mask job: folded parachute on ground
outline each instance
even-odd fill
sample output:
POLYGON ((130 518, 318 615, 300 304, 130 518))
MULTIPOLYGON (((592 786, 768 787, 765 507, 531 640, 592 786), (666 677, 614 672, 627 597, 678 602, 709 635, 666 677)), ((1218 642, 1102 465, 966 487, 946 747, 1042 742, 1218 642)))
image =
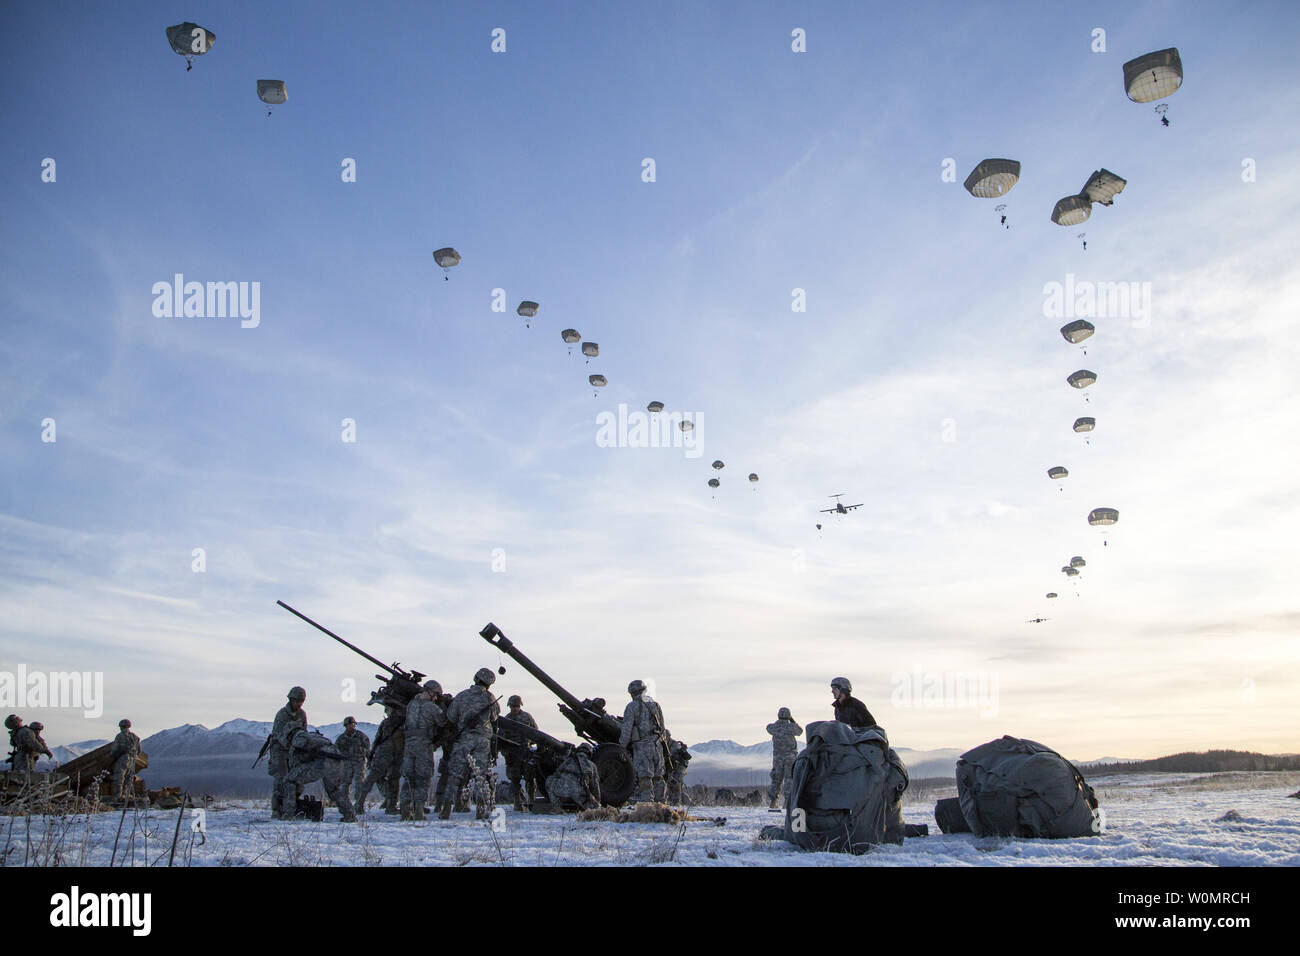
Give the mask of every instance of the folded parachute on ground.
POLYGON ((956 774, 961 817, 976 837, 1069 838, 1095 835, 1094 811, 1097 805, 1095 794, 1076 767, 1058 753, 1035 741, 1005 736, 965 752, 957 761, 956 774))
POLYGON ((765 827, 760 836, 770 839, 783 839, 805 850, 861 854, 878 843, 902 844, 905 832, 900 801, 909 784, 906 766, 891 747, 884 729, 874 725, 858 731, 842 722, 831 720, 807 724, 807 746, 795 759, 784 827, 765 827))

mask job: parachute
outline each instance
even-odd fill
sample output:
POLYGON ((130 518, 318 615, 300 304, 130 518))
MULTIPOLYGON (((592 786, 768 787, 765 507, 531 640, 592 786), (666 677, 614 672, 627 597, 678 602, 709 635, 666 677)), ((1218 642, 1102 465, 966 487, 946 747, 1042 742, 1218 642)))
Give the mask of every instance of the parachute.
POLYGON ((1089 370, 1078 370, 1070 375, 1067 379, 1068 384, 1077 389, 1084 389, 1096 382, 1097 378, 1096 373, 1089 370))
POLYGON ((664 408, 664 403, 657 401, 652 401, 647 406, 647 411, 653 414, 662 412, 664 408))
POLYGON ((1021 164, 1017 161, 1006 159, 994 158, 984 160, 975 167, 965 180, 964 186, 971 195, 977 198, 998 198, 1006 194, 1017 182, 1020 174, 1021 164))
POLYGON ((1078 319, 1061 327, 1060 332, 1064 339, 1072 344, 1078 344, 1095 334, 1095 326, 1086 320, 1078 319))
POLYGON ((192 70, 194 56, 204 55, 211 47, 215 40, 215 34, 189 21, 166 28, 165 32, 170 46, 176 54, 184 56, 187 61, 187 72, 192 70))
POLYGON ((1084 558, 1080 556, 1074 556, 1069 560, 1070 567, 1078 569, 1086 566, 1086 562, 1084 558))
POLYGON ((716 460, 712 462, 711 467, 716 470, 721 470, 725 467, 723 462, 720 460, 716 460))
POLYGON ((605 376, 600 374, 594 374, 589 376, 589 384, 595 387, 603 387, 607 385, 607 380, 605 376))
POLYGON ((1081 417, 1076 419, 1073 425, 1073 430, 1077 433, 1091 432, 1095 427, 1095 418, 1091 417, 1081 417))
POLYGON ((693 421, 687 420, 682 420, 679 424, 680 429, 684 432, 688 432, 693 430, 695 426, 693 421))
POLYGON ((1046 598, 1051 599, 1056 599, 1058 596, 1056 592, 1049 592, 1046 594, 1046 598))
POLYGON ((571 347, 568 349, 571 355, 573 351, 572 346, 581 340, 581 335, 576 329, 566 329, 561 332, 562 340, 571 347))
POLYGON ((1078 576, 1079 572, 1077 568, 1068 565, 1061 568, 1061 572, 1070 577, 1078 576))
POLYGON ((279 80, 257 80, 257 93, 259 98, 268 105, 268 118, 271 114, 271 106, 284 104, 287 100, 287 91, 284 82, 279 80))
POLYGON ((1181 59, 1177 48, 1169 48, 1137 57, 1123 64, 1124 80, 1127 97, 1133 102, 1146 103, 1169 97, 1180 88, 1183 78, 1181 59))
POLYGON ((599 355, 599 346, 596 342, 582 342, 581 349, 582 353, 589 359, 599 355))
POLYGON ((748 480, 752 483, 758 483, 760 477, 755 473, 749 473, 748 480))
POLYGON ((708 482, 709 487, 716 489, 720 486, 720 480, 716 478, 710 478, 708 482))
POLYGON ((1128 181, 1103 168, 1093 172, 1079 194, 1091 202, 1109 206, 1113 204, 1114 197, 1123 191, 1128 181))
POLYGON ((539 304, 532 301, 526 300, 521 302, 517 309, 517 314, 526 319, 526 327, 530 327, 530 321, 537 313, 539 309, 539 304))
POLYGON ((1067 469, 1061 466, 1055 466, 1048 469, 1048 477, 1057 480, 1062 479, 1068 476, 1069 473, 1067 469))
POLYGON ((461 256, 454 248, 448 247, 444 247, 433 252, 432 254, 438 266, 442 268, 444 272, 444 280, 449 279, 449 269, 459 264, 461 260, 461 256))
POLYGON ((1103 507, 1093 509, 1088 516, 1088 521, 1091 526, 1109 526, 1118 523, 1119 513, 1116 509, 1103 507))

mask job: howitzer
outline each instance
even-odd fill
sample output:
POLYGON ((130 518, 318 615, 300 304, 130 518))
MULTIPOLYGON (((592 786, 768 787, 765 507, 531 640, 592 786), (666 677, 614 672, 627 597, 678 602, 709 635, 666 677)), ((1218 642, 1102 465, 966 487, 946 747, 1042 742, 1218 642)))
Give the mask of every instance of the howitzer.
POLYGON ((404 709, 407 703, 421 692, 421 683, 426 675, 420 672, 403 670, 398 662, 388 665, 352 644, 282 601, 277 600, 277 604, 383 670, 384 674, 375 675, 384 685, 377 690, 372 691, 367 705, 380 704, 404 709))
MULTIPOLYGON (((636 776, 628 753, 619 744, 622 729, 621 719, 605 711, 606 702, 603 698, 579 699, 558 683, 520 651, 495 624, 489 623, 479 632, 482 638, 513 659, 560 699, 558 709, 582 737, 595 745, 593 759, 599 771, 602 801, 607 806, 620 806, 632 795, 636 786, 636 776)), ((555 738, 548 738, 556 744, 567 746, 555 738)), ((529 735, 540 732, 525 727, 529 735)), ((539 743, 539 750, 551 745, 539 743)))

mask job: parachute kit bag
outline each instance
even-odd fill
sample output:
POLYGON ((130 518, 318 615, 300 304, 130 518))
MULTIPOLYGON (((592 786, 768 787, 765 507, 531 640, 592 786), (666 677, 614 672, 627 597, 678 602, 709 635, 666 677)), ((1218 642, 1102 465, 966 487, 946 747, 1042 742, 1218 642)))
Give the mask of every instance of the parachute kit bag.
POLYGON ((807 746, 796 758, 782 837, 802 849, 862 854, 873 845, 903 842, 905 831, 901 813, 901 798, 909 783, 905 765, 890 746, 884 729, 876 725, 859 730, 833 720, 810 723, 807 728, 807 746))
POLYGON ((972 832, 962 813, 959 798, 954 797, 939 800, 935 806, 934 813, 937 824, 944 834, 972 832))
POLYGON ((962 815, 976 837, 1069 838, 1095 835, 1096 795, 1076 767, 1058 753, 1035 741, 1005 736, 968 751, 958 759, 956 774, 962 815))

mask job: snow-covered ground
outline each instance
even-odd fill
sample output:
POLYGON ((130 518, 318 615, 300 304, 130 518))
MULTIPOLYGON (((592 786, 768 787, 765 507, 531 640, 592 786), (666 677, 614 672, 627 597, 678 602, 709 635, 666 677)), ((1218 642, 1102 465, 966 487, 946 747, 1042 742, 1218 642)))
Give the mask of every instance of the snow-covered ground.
MULTIPOLYGON (((580 823, 571 815, 523 816, 506 809, 497 829, 459 813, 450 822, 409 823, 371 812, 357 824, 340 824, 332 807, 321 824, 272 822, 265 802, 219 804, 205 812, 205 842, 192 835, 190 810, 181 831, 175 861, 204 866, 555 865, 817 866, 1050 865, 1300 865, 1300 800, 1287 797, 1300 786, 1300 774, 1231 773, 1118 775, 1091 780, 1106 814, 1104 832, 1098 837, 1056 841, 974 839, 970 834, 946 836, 938 832, 932 813, 935 798, 954 795, 956 788, 915 794, 903 809, 906 822, 930 824, 931 836, 877 848, 862 857, 802 852, 785 843, 756 840, 760 827, 782 821, 781 815, 754 808, 710 807, 691 808, 699 817, 726 817, 725 826, 701 821, 675 825, 580 823)), ((115 840, 117 865, 166 865, 178 812, 152 812, 134 817, 128 812, 119 838, 119 812, 50 820, 32 818, 29 839, 26 818, 0 818, 9 849, 9 866, 27 859, 76 865, 108 865, 115 840)))

